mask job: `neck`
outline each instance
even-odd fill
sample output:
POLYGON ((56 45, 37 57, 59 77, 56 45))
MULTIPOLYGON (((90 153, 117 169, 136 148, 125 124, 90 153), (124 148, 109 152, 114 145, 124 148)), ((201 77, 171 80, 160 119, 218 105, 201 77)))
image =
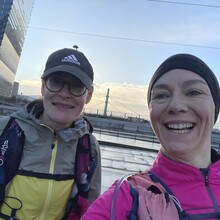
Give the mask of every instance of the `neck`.
POLYGON ((193 155, 191 152, 187 153, 175 154, 177 153, 167 151, 166 148, 162 147, 161 148, 161 152, 166 156, 172 160, 182 163, 198 168, 207 168, 212 164, 211 159, 211 151, 210 149, 208 153, 207 150, 204 154, 198 153, 197 155, 193 155))
POLYGON ((67 128, 71 127, 72 123, 70 124, 65 124, 57 123, 54 121, 47 119, 49 118, 45 116, 44 113, 40 115, 39 119, 47 126, 52 129, 52 130, 57 132, 58 131, 63 130, 67 128))

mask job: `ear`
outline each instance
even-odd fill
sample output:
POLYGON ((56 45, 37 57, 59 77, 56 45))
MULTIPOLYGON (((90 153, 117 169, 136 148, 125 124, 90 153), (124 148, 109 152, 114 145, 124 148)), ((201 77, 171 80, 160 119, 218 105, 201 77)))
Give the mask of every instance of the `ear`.
POLYGON ((46 80, 42 79, 41 84, 41 95, 44 96, 45 90, 45 81, 46 80))
POLYGON ((92 87, 88 92, 86 100, 86 103, 84 104, 88 104, 90 101, 92 97, 94 89, 93 85, 92 87))

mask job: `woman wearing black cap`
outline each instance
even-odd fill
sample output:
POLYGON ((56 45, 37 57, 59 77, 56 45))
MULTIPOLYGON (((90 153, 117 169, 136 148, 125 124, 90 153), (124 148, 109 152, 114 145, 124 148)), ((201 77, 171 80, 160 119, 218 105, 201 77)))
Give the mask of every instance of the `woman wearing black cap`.
POLYGON ((101 160, 99 144, 92 132, 93 130, 92 126, 86 118, 81 116, 84 106, 91 100, 93 92, 93 79, 94 75, 92 67, 88 60, 82 52, 69 48, 63 48, 52 53, 48 58, 41 78, 42 82, 41 89, 42 99, 35 100, 9 117, 1 118, 0 126, 0 219, 45 220, 75 219, 79 219, 90 203, 96 199, 100 194, 101 188, 101 160), (21 131, 17 136, 17 130, 21 131), (18 138, 23 136, 23 140, 18 138))
POLYGON ((215 150, 211 149, 211 135, 213 127, 218 118, 220 98, 219 84, 215 76, 211 70, 203 61, 196 57, 188 54, 177 54, 164 61, 156 71, 150 82, 148 90, 148 104, 150 112, 150 119, 153 129, 161 144, 161 148, 153 165, 149 171, 133 175, 129 177, 123 182, 123 178, 113 184, 111 188, 96 200, 89 209, 82 220, 95 219, 103 220, 112 219, 133 219, 152 220, 201 219, 220 219, 220 156, 215 150))

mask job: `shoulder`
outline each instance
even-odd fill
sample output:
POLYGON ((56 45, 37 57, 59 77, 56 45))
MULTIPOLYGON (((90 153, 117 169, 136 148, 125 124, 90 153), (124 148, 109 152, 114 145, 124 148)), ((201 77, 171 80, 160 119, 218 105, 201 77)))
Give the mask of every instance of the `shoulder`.
POLYGON ((93 134, 90 134, 90 140, 92 145, 99 145, 99 144, 96 138, 93 134))
POLYGON ((148 184, 150 185, 154 184, 149 175, 148 171, 143 172, 137 173, 136 173, 128 177, 128 179, 131 184, 131 185, 135 186, 136 185, 144 185, 148 184))
POLYGON ((82 118, 85 122, 87 125, 87 129, 88 129, 90 134, 94 133, 93 132, 93 127, 90 121, 84 116, 82 118))
POLYGON ((10 118, 9 116, 5 117, 2 117, 0 120, 0 135, 1 135, 8 122, 10 118))
POLYGON ((91 147, 91 151, 93 156, 97 156, 100 155, 100 146, 98 141, 94 135, 92 134, 89 135, 90 139, 91 147))
MULTIPOLYGON (((118 184, 118 181, 115 181, 113 185, 91 204, 88 210, 83 218, 83 220, 90 220, 94 219, 105 220, 109 220, 111 215, 111 208, 115 190, 118 184)), ((127 215, 130 210, 132 209, 133 199, 130 192, 130 185, 127 181, 123 181, 123 182, 120 187, 117 194, 116 207, 116 208, 121 211, 116 213, 117 217, 116 219, 127 219, 127 215)))
POLYGON ((150 175, 148 171, 143 172, 139 173, 133 175, 128 178, 129 183, 135 188, 138 187, 139 190, 141 186, 142 189, 147 189, 145 190, 150 191, 156 194, 161 194, 159 193, 164 192, 166 191, 162 185, 158 182, 154 180, 151 179, 154 177, 150 177, 151 173, 150 175))
POLYGON ((88 133, 89 131, 90 140, 92 148, 93 148, 99 151, 99 145, 98 141, 94 135, 92 134, 93 132, 93 127, 89 120, 84 116, 82 118, 85 122, 87 125, 88 133))

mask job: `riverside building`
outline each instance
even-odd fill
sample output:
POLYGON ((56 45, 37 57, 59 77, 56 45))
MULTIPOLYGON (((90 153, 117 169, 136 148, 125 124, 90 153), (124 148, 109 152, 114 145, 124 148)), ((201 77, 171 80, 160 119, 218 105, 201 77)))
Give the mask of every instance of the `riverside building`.
POLYGON ((14 82, 17 69, 25 38, 26 33, 32 10, 34 4, 34 0, 1 0, 0 3, 0 96, 6 97, 10 97, 16 95, 17 95, 18 85, 14 82))

